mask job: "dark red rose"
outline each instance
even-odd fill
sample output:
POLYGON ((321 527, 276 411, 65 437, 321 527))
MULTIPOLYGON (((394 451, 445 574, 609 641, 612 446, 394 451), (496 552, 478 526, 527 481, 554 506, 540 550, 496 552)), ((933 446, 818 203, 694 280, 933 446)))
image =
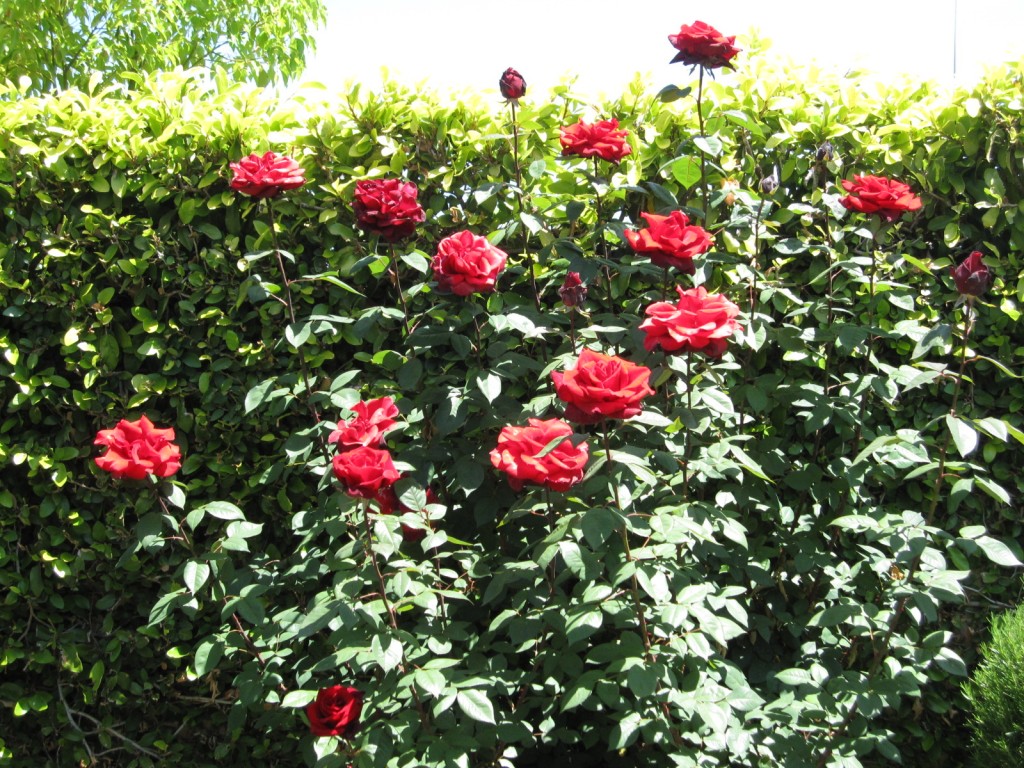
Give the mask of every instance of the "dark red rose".
POLYGON ((739 313, 739 308, 725 297, 717 294, 708 294, 704 286, 687 290, 677 287, 679 303, 657 302, 647 307, 645 311, 646 318, 639 328, 646 333, 644 342, 645 350, 660 348, 667 353, 690 351, 701 352, 712 358, 720 358, 726 349, 728 339, 740 327, 735 318, 739 313))
POLYGON ((439 291, 443 293, 453 293, 460 296, 493 291, 499 274, 506 266, 507 254, 493 245, 484 237, 475 235, 468 231, 462 231, 444 239, 439 243, 437 253, 432 261, 431 266, 439 291))
POLYGON ((172 442, 175 438, 174 428, 156 428, 146 416, 142 415, 137 421, 120 420, 113 429, 99 430, 93 444, 107 446, 107 452, 94 459, 97 466, 118 478, 143 479, 150 475, 168 477, 176 473, 181 467, 181 456, 179 447, 172 442))
POLYGON ((563 284, 558 290, 560 296, 564 305, 568 307, 576 307, 582 304, 585 300, 587 296, 587 287, 581 279, 579 273, 570 271, 567 275, 563 284))
POLYGON ((675 268, 684 274, 691 275, 695 273, 693 258, 706 252, 710 249, 714 241, 712 236, 700 226, 690 225, 688 217, 680 211, 673 211, 667 216, 645 213, 641 214, 647 222, 648 226, 638 231, 625 230, 624 234, 628 242, 636 252, 649 254, 653 264, 666 268, 675 268))
MULTIPOLYGON (((381 514, 387 515, 414 511, 402 504, 393 486, 381 489, 375 497, 381 514)), ((401 528, 403 541, 407 543, 416 543, 425 538, 430 526, 429 520, 424 517, 424 523, 426 527, 418 528, 402 523, 401 528)), ((437 495, 431 487, 426 489, 426 504, 436 504, 438 500, 437 495)))
POLYGON ((991 285, 993 279, 993 275, 983 261, 981 251, 974 251, 957 267, 951 267, 951 271, 957 291, 962 295, 976 297, 983 295, 991 285))
POLYGON ((526 82, 520 73, 511 67, 505 70, 499 81, 499 87, 502 95, 505 99, 509 100, 522 98, 525 94, 526 90, 526 82))
POLYGON ((394 484, 400 477, 389 451, 361 446, 335 456, 332 461, 333 471, 336 477, 344 486, 347 493, 352 496, 371 499, 383 488, 394 484))
POLYGON ((524 483, 531 483, 556 491, 566 491, 582 479, 590 451, 585 441, 576 446, 572 440, 573 429, 569 424, 557 419, 544 420, 529 418, 527 426, 507 426, 502 429, 498 439, 497 447, 490 452, 491 464, 508 475, 510 485, 516 490, 521 489, 524 483), (558 438, 564 438, 552 449, 544 453, 550 442, 558 438))
POLYGON ((362 229, 379 234, 384 239, 389 242, 396 242, 412 235, 415 231, 416 225, 425 221, 425 214, 417 200, 418 189, 415 184, 393 178, 385 179, 360 181, 356 183, 353 207, 358 224, 362 229))
POLYGON ((252 154, 229 166, 235 175, 229 184, 232 188, 244 194, 257 198, 271 198, 283 191, 301 187, 305 182, 303 170, 296 161, 289 157, 276 155, 272 150, 262 155, 252 154))
POLYGON ((581 424, 594 424, 606 419, 627 419, 641 413, 640 401, 655 392, 649 385, 650 369, 621 358, 584 349, 579 357, 575 368, 560 372, 551 372, 557 396, 567 404, 565 416, 569 421, 581 424))
POLYGON ((384 445, 385 433, 398 424, 394 417, 399 416, 399 411, 394 402, 389 396, 357 403, 350 409, 356 414, 353 418, 338 424, 338 428, 331 433, 328 439, 328 443, 338 443, 339 450, 343 451, 360 446, 379 448, 384 445))
POLYGON ((616 164, 632 152, 626 140, 629 131, 618 129, 618 119, 611 119, 589 124, 581 120, 576 125, 560 127, 560 141, 563 148, 562 156, 575 155, 586 157, 597 157, 616 164))
POLYGON ((843 180, 842 185, 849 195, 840 199, 840 203, 848 209, 867 214, 875 214, 887 222, 895 221, 904 213, 920 209, 922 205, 920 198, 905 184, 896 180, 868 175, 855 175, 853 180, 843 180))
POLYGON ((351 737, 358 729, 363 703, 363 693, 355 688, 339 685, 335 685, 327 688, 320 689, 315 700, 307 706, 306 711, 312 734, 319 737, 332 736, 351 737))
POLYGON ((701 21, 695 21, 693 25, 682 25, 679 32, 668 37, 671 44, 679 51, 670 63, 680 62, 692 66, 700 66, 706 69, 713 69, 721 67, 734 68, 730 61, 742 50, 734 46, 735 36, 725 36, 713 27, 701 21))

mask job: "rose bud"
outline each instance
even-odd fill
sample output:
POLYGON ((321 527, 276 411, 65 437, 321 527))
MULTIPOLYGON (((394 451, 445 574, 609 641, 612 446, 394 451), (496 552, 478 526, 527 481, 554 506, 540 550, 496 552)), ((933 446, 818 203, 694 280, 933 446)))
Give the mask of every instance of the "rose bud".
POLYGON ((503 73, 499 81, 499 86, 502 96, 508 100, 513 100, 521 98, 525 95, 526 89, 526 82, 520 73, 513 68, 509 67, 503 73))
POLYGON ((567 275, 563 284, 558 290, 560 296, 564 305, 568 307, 576 307, 582 304, 585 300, 587 296, 587 287, 583 282, 578 272, 569 272, 567 275))
POLYGON ((981 296, 991 285, 993 276, 988 268, 983 262, 982 253, 978 251, 974 251, 957 267, 950 269, 957 290, 961 295, 973 297, 981 296))

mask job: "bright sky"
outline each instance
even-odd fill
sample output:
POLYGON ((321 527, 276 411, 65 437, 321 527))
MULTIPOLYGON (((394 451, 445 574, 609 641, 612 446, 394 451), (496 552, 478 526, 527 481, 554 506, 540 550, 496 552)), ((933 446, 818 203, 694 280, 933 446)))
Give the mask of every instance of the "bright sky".
MULTIPOLYGON (((886 78, 899 74, 948 82, 953 79, 955 38, 956 82, 973 82, 987 66, 1024 57, 1024 0, 858 0, 854 3, 825 0, 505 0, 326 0, 328 16, 303 80, 316 80, 336 92, 351 79, 373 88, 379 87, 384 66, 392 79, 411 85, 422 84, 437 91, 462 90, 497 93, 497 81, 506 67, 515 67, 527 81, 529 94, 545 93, 550 86, 576 76, 575 93, 595 99, 600 92, 618 96, 637 71, 646 75, 654 91, 667 84, 689 82, 688 67, 667 64, 675 53, 666 36, 699 19, 736 38, 741 48, 755 31, 772 42, 768 54, 843 72, 868 69, 886 78)), ((735 64, 742 67, 742 53, 735 64)))

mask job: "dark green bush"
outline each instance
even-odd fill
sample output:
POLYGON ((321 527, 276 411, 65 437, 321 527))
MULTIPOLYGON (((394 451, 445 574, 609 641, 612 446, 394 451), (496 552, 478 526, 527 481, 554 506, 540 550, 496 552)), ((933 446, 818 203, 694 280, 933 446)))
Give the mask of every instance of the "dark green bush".
POLYGON ((1019 607, 1011 611, 993 616, 991 627, 991 640, 982 647, 980 653, 981 661, 965 686, 972 737, 972 764, 979 766, 1024 766, 1024 666, 1024 608, 1019 607))

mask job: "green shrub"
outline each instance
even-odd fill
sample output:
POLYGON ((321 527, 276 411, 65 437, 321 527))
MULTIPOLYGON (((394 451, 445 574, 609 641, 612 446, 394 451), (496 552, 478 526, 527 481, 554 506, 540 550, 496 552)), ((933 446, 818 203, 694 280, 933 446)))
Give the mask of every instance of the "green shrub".
POLYGON ((124 765, 537 765, 588 754, 610 764, 850 766, 957 755, 957 692, 974 650, 964 638, 977 617, 974 591, 1003 595, 1014 581, 1001 567, 1019 565, 1020 522, 1011 503, 1021 493, 1020 269, 1021 217, 1018 69, 953 95, 915 84, 864 92, 853 83, 788 71, 752 58, 703 88, 706 136, 699 136, 692 95, 667 104, 640 88, 594 108, 564 89, 524 99, 519 112, 519 187, 507 109, 393 87, 383 93, 277 103, 255 90, 192 72, 149 78, 124 97, 73 91, 40 100, 6 90, 0 120, 0 292, 2 518, 0 641, 0 754, 26 767, 108 760, 124 765), (650 367, 655 394, 631 420, 576 429, 592 458, 583 479, 564 494, 512 488, 488 459, 504 427, 562 413, 550 374, 573 367, 582 346, 650 367), (741 326, 720 360, 645 351, 639 324, 667 287, 665 273, 628 247, 623 231, 644 226, 639 214, 681 208, 716 233, 692 280, 742 306, 741 326), (328 435, 356 402, 389 395, 402 413, 387 441, 406 477, 398 487, 412 518, 380 514, 337 489, 328 435), (96 432, 143 413, 176 431, 185 465, 160 485, 113 481, 94 465, 96 432), (440 239, 467 228, 510 254, 496 293, 463 297, 438 294, 428 266, 440 239), (359 229, 350 203, 356 180, 387 177, 415 182, 427 218, 395 249, 359 229), (920 192, 923 208, 886 229, 842 208, 837 181, 860 172, 897 177, 920 192), (264 204, 230 190, 229 162, 269 148, 298 160, 308 184, 264 204), (558 130, 594 110, 628 130, 632 152, 618 167, 559 156, 558 130), (363 729, 350 740, 313 739, 301 711, 319 689, 337 684, 364 691, 363 729), (960 304, 947 270, 972 248, 983 250, 998 279, 984 298, 960 304), (563 308, 557 292, 569 272, 580 272, 591 290, 581 313, 563 308), (434 531, 420 543, 403 540, 401 523, 421 524, 426 513, 434 531), (778 166, 778 190, 759 185, 778 166))
POLYGON ((991 626, 991 640, 981 647, 981 661, 965 687, 972 734, 972 764, 979 766, 1024 766, 1024 607, 1018 607, 1012 611, 994 615, 991 626))

